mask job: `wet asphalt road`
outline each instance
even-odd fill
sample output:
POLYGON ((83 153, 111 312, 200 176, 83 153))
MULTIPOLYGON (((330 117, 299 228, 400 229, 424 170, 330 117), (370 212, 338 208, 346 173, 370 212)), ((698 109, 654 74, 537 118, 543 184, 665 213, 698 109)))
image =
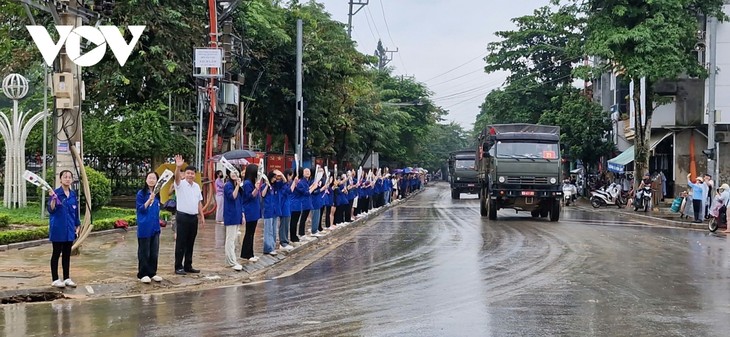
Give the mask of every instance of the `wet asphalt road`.
MULTIPOLYGON (((725 236, 683 229, 651 227, 612 218, 605 214, 565 209, 558 224, 501 209, 497 223, 481 218, 475 196, 462 195, 465 200, 451 200, 447 185, 436 184, 400 207, 389 210, 354 233, 349 241, 290 276, 242 286, 183 293, 135 296, 126 298, 0 306, 0 335, 11 336, 287 336, 727 336, 730 332, 730 246, 725 236)), ((272 276, 286 272, 278 269, 272 276)))

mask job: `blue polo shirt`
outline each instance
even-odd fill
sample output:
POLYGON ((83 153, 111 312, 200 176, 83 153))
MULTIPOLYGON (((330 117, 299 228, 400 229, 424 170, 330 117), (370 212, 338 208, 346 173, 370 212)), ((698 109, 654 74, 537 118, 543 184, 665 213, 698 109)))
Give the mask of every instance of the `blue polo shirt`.
POLYGON ((145 203, 149 200, 150 194, 149 189, 143 189, 138 191, 136 198, 136 210, 137 232, 137 238, 149 238, 161 232, 159 221, 160 221, 160 200, 159 195, 156 195, 154 201, 149 207, 145 208, 145 203))
POLYGON ((245 222, 251 222, 256 221, 261 218, 261 211, 260 194, 254 197, 252 194, 255 188, 254 184, 248 180, 244 180, 243 193, 242 197, 243 211, 245 215, 245 222))
POLYGON ((80 226, 80 220, 78 214, 78 210, 79 206, 76 194, 73 190, 69 190, 69 196, 67 197, 64 192, 62 186, 54 190, 58 200, 55 205, 55 209, 51 210, 50 205, 51 199, 49 199, 47 208, 50 215, 49 220, 49 240, 52 242, 71 242, 75 240, 76 236, 75 231, 76 227, 80 226))
POLYGON ((236 197, 234 199, 233 194, 235 187, 231 180, 225 183, 223 190, 224 196, 223 215, 224 225, 241 225, 243 221, 243 212, 242 195, 245 191, 240 186, 236 197))

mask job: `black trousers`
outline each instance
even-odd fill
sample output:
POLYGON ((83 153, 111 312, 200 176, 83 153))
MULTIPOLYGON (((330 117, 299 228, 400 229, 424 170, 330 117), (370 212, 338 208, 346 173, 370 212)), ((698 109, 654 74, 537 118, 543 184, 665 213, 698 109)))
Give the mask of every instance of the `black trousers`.
POLYGON ((336 206, 335 211, 334 220, 334 224, 340 224, 346 222, 346 218, 347 219, 350 212, 350 205, 348 204, 342 204, 344 205, 340 205, 336 206))
POLYGON ((241 255, 242 258, 247 259, 254 257, 254 236, 258 221, 247 221, 245 225, 245 230, 243 242, 242 244, 241 255))
POLYGON ((159 232, 148 238, 138 238, 138 271, 137 278, 140 279, 146 276, 150 278, 158 274, 157 273, 159 250, 159 240, 160 234, 159 232))
POLYGON ((194 245, 198 230, 198 215, 189 214, 181 212, 176 212, 176 230, 177 238, 175 244, 175 270, 183 269, 188 270, 193 269, 192 264, 192 258, 194 247, 194 245))
POLYGON ((298 226, 298 232, 299 236, 303 236, 305 235, 306 221, 310 213, 310 210, 303 210, 299 219, 298 226))
POLYGON ((52 255, 50 263, 52 277, 52 281, 55 281, 59 279, 58 272, 58 260, 61 256, 62 263, 63 277, 62 281, 69 278, 70 261, 71 249, 74 241, 69 241, 67 242, 52 242, 52 249, 53 247, 52 255))
POLYGON ((345 222, 352 222, 352 211, 354 203, 354 198, 353 200, 349 200, 349 204, 348 205, 349 207, 347 212, 346 213, 345 218, 345 222))
POLYGON ((332 220, 330 214, 333 206, 325 206, 324 209, 324 213, 323 217, 325 218, 325 227, 328 228, 330 227, 332 223, 331 220, 332 220))
POLYGON ((289 232, 290 236, 290 241, 293 242, 300 242, 299 238, 297 234, 297 226, 301 215, 301 211, 293 211, 291 212, 290 223, 290 228, 289 232))
POLYGON ((698 200, 694 199, 691 201, 693 202, 694 220, 696 221, 700 221, 700 214, 702 206, 702 200, 698 200))

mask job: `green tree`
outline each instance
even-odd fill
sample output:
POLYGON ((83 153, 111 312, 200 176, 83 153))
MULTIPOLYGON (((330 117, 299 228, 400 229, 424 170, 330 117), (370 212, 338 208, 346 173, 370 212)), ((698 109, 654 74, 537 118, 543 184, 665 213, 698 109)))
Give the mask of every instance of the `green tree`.
POLYGON ((636 136, 634 143, 635 147, 635 177, 640 177, 648 170, 649 144, 653 111, 656 104, 660 104, 665 101, 651 90, 652 85, 660 80, 673 79, 686 75, 694 76, 703 75, 707 72, 698 62, 693 50, 696 40, 696 33, 699 28, 698 19, 702 14, 725 18, 722 10, 723 0, 666 0, 644 1, 608 0, 592 0, 584 2, 587 19, 587 39, 585 49, 587 54, 600 57, 606 61, 602 66, 602 70, 622 73, 625 80, 639 83, 642 78, 646 78, 646 104, 642 107, 640 100, 640 85, 635 85, 634 96, 636 136))
POLYGON ((561 127, 561 142, 566 148, 566 154, 571 159, 579 159, 587 165, 598 162, 601 157, 610 155, 616 146, 605 139, 607 131, 611 129, 611 121, 601 106, 591 101, 577 90, 573 90, 565 95, 553 98, 554 104, 560 109, 546 111, 540 118, 540 124, 556 125, 561 127))

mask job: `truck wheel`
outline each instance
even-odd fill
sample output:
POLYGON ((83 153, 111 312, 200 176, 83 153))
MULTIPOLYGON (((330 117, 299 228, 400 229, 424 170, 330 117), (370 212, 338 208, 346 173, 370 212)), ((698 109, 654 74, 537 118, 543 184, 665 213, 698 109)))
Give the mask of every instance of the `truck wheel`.
POLYGON ((497 211, 496 200, 490 200, 487 202, 488 208, 487 206, 488 218, 490 220, 496 220, 497 218, 497 211))
POLYGON ((560 212, 560 203, 555 200, 552 202, 552 206, 550 212, 550 221, 554 222, 559 220, 560 212))
POLYGON ((531 213, 531 215, 533 218, 537 218, 540 214, 541 213, 537 210, 532 210, 531 213))
POLYGON ((458 190, 452 190, 451 193, 451 197, 456 200, 460 199, 460 191, 458 190))
POLYGON ((708 222, 708 227, 710 232, 715 232, 718 228, 718 224, 715 217, 711 217, 709 223, 708 222))
POLYGON ((488 215, 488 208, 487 203, 489 202, 487 198, 485 196, 483 192, 481 192, 480 195, 480 213, 483 217, 488 215))

